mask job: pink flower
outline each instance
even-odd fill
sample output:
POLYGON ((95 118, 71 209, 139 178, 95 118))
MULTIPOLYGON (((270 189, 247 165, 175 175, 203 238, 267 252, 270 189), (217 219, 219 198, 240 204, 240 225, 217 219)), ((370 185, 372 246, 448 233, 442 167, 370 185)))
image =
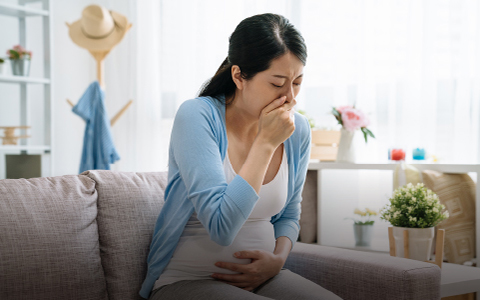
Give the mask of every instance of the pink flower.
POLYGON ((345 111, 345 109, 353 108, 354 107, 350 106, 346 105, 348 106, 341 106, 335 109, 341 114, 345 111))
POLYGON ((341 118, 342 118, 343 126, 346 130, 352 131, 352 132, 363 127, 367 127, 369 125, 369 121, 368 119, 364 114, 364 113, 359 110, 355 109, 351 107, 342 107, 341 118))
POLYGON ((8 55, 10 59, 22 59, 25 57, 29 59, 31 59, 32 55, 32 52, 27 50, 20 45, 14 45, 12 48, 12 49, 7 50, 7 55, 8 55))
POLYGON ((13 48, 14 50, 20 53, 22 53, 26 51, 21 45, 15 45, 13 48))
POLYGON ((368 117, 361 111, 358 110, 359 114, 360 112, 361 117, 363 120, 363 124, 361 124, 360 128, 368 127, 370 125, 370 121, 368 117))

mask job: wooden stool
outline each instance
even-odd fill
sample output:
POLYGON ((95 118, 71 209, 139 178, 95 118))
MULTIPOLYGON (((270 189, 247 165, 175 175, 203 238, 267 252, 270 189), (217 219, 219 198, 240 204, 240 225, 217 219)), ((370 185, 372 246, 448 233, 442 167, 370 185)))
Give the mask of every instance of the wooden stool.
MULTIPOLYGON (((443 260, 444 249, 445 229, 438 229, 437 232, 435 250, 435 261, 425 261, 429 263, 433 263, 437 265, 441 268, 443 260)), ((395 240, 393 236, 393 227, 389 227, 388 230, 389 239, 390 253, 391 256, 396 256, 395 240)), ((409 245, 408 232, 406 229, 403 233, 404 245, 404 253, 405 258, 409 258, 409 245)))

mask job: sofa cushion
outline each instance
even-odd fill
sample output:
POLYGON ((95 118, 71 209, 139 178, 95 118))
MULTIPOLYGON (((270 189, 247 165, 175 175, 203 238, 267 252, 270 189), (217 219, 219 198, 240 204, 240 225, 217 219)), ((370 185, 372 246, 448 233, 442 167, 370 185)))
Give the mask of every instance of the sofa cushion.
POLYGON ((445 205, 449 213, 449 218, 441 222, 436 229, 445 229, 445 256, 448 262, 453 263, 462 264, 466 261, 472 260, 475 256, 475 193, 476 185, 468 174, 446 174, 435 171, 426 170, 422 173, 424 182, 427 187, 437 194, 441 203, 445 205))
POLYGON ((385 299, 390 300, 415 300, 440 299, 441 270, 437 265, 405 258, 393 257, 383 253, 367 252, 301 243, 295 244, 284 266, 286 268, 320 285, 344 299, 369 300, 385 299))
POLYGON ((47 177, 28 179, 8 179, 0 180, 0 299, 49 299, 107 299, 105 279, 101 264, 96 220, 97 212, 97 195, 94 181, 85 176, 67 175, 56 177, 47 177))
POLYGON ((98 221, 101 255, 107 284, 107 288, 110 300, 122 299, 144 299, 139 296, 139 292, 147 271, 147 258, 154 228, 157 218, 164 202, 163 196, 167 181, 167 173, 155 172, 136 173, 132 172, 115 172, 107 170, 91 170, 81 173, 95 180, 98 193, 98 221))

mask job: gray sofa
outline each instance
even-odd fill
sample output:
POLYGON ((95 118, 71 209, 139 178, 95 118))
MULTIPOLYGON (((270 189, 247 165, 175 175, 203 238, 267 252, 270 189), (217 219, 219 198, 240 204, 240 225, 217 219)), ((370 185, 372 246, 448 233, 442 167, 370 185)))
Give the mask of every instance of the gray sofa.
MULTIPOLYGON (((16 299, 79 299, 83 300, 96 299, 142 299, 138 294, 146 272, 146 261, 155 221, 162 207, 164 191, 166 184, 166 172, 148 172, 142 173, 95 170, 76 175, 27 179, 12 179, 0 180, 0 300, 16 299)), ((382 255, 301 243, 297 242, 289 257, 285 267, 323 286, 345 299, 439 299, 440 283, 440 269, 432 264, 382 255)))

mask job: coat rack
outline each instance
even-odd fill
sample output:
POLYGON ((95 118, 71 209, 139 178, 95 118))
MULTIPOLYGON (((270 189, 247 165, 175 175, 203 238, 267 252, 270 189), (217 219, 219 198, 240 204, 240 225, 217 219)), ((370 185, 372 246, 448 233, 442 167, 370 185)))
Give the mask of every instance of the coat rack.
MULTIPOLYGON (((94 58, 96 60, 97 70, 97 79, 99 83, 99 85, 103 88, 105 88, 104 77, 104 61, 105 57, 109 54, 110 50, 104 51, 96 51, 88 50, 94 58)), ((125 112, 128 108, 133 102, 133 100, 129 100, 120 110, 110 121, 110 125, 113 126, 117 121, 125 112)), ((65 100, 73 107, 76 106, 68 99, 65 100)), ((131 28, 133 24, 128 24, 127 32, 130 28, 131 28)), ((66 22, 67 28, 71 25, 66 22)))

